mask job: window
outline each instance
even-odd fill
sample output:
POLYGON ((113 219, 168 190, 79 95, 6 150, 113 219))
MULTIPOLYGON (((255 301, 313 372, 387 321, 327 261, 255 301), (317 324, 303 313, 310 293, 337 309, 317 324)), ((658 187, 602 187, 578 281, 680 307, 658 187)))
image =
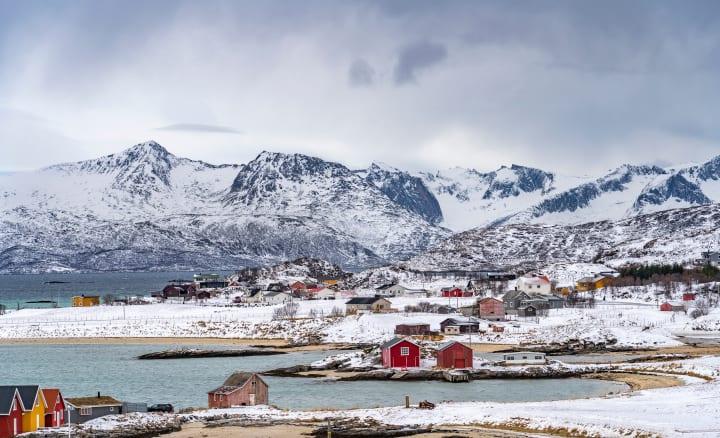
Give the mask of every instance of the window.
POLYGON ((536 355, 535 358, 537 360, 541 360, 542 358, 542 356, 538 355, 536 355))
POLYGON ((81 417, 82 416, 87 416, 92 415, 92 408, 88 407, 89 408, 81 408, 79 409, 81 417))
POLYGON ((409 347, 401 347, 401 353, 400 351, 401 356, 409 356, 409 347))
POLYGON ((506 356, 506 360, 513 360, 515 359, 514 356, 506 356))

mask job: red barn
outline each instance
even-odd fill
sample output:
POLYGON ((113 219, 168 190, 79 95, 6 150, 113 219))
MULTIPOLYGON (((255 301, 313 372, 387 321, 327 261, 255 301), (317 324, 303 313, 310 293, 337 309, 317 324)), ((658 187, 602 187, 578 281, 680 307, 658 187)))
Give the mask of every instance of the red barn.
POLYGON ((685 311, 685 309, 684 305, 675 303, 666 302, 660 305, 660 310, 663 311, 685 311))
POLYGON ((468 296, 470 295, 466 295, 464 291, 460 288, 456 287, 446 287, 441 289, 441 293, 443 297, 461 297, 468 296))
POLYGON ((684 293, 682 297, 682 300, 685 301, 694 301, 695 299, 695 293, 684 293))
POLYGON ((46 404, 45 415, 45 427, 58 427, 65 423, 64 413, 66 408, 64 400, 59 390, 51 388, 49 389, 41 389, 46 404))
POLYGON ((408 338, 394 338, 381 346, 383 366, 387 368, 408 368, 420 366, 420 346, 408 338))
POLYGON ((503 301, 495 298, 488 297, 480 299, 477 303, 478 307, 478 316, 483 319, 496 321, 505 320, 505 310, 503 301))
POLYGON ((268 386, 258 374, 245 372, 235 372, 227 379, 222 386, 213 390, 208 393, 208 406, 211 408, 227 408, 235 406, 241 406, 264 405, 268 404, 268 386))
POLYGON ((442 344, 438 349, 436 353, 437 361, 437 366, 440 368, 454 368, 458 369, 463 368, 473 368, 473 352, 471 348, 459 342, 452 341, 442 344))
POLYGON ((10 438, 22 433, 22 419, 23 405, 17 388, 13 386, 0 386, 0 438, 10 438))

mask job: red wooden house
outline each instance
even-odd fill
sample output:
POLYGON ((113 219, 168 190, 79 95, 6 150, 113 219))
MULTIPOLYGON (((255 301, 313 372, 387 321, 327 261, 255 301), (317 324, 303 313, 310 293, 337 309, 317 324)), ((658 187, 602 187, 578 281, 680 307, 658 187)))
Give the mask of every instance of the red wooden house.
POLYGON ((436 353, 437 361, 437 367, 442 368, 454 368, 458 369, 463 368, 473 368, 473 352, 471 348, 461 343, 452 341, 442 344, 438 349, 436 353))
POLYGON ((46 404, 45 413, 45 427, 58 427, 65 423, 65 410, 66 408, 64 399, 59 389, 50 388, 48 389, 41 389, 46 404))
POLYGON ((683 293, 682 300, 685 301, 694 301, 696 297, 695 293, 689 292, 685 292, 687 293, 683 293))
POLYGON ((420 366, 420 346, 408 338, 395 338, 381 345, 382 358, 383 366, 387 368, 412 368, 420 366))
POLYGON ((235 372, 227 379, 222 386, 208 392, 208 406, 211 408, 227 408, 235 406, 241 406, 264 405, 268 404, 268 386, 264 380, 256 373, 241 372, 235 372))
POLYGON ((293 292, 306 290, 306 285, 304 282, 300 281, 296 281, 292 283, 291 283, 289 287, 293 292))
POLYGON ((685 311, 685 309, 684 305, 675 303, 665 302, 664 303, 660 305, 660 310, 663 311, 674 311, 672 312, 681 311, 685 311))
POLYGON ((22 433, 22 414, 24 409, 21 398, 15 386, 0 386, 0 438, 10 438, 22 433))
POLYGON ((505 310, 503 301, 495 298, 489 297, 480 299, 477 303, 478 309, 478 316, 483 319, 495 321, 505 320, 505 310))
POLYGON ((395 328, 395 334, 403 336, 416 336, 429 335, 431 331, 429 324, 398 324, 395 328))
POLYGON ((463 291, 461 288, 457 287, 446 287, 441 289, 441 293, 443 297, 461 297, 472 296, 472 293, 463 291))

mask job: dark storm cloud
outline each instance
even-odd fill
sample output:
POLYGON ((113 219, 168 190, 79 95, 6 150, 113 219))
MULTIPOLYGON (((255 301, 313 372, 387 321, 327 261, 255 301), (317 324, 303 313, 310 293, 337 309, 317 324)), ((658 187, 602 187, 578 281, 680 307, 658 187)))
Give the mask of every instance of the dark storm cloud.
POLYGON ((394 80, 397 85, 401 85, 409 83, 413 83, 417 81, 417 74, 421 71, 441 62, 447 57, 447 49, 443 45, 427 41, 419 41, 401 48, 394 70, 394 80))
POLYGON ((165 131, 174 131, 197 132, 228 133, 235 134, 239 134, 242 132, 232 128, 214 125, 193 123, 176 123, 178 124, 173 124, 162 127, 156 128, 156 130, 165 131))
POLYGON ((0 120, 0 142, 3 146, 4 168, 25 168, 35 164, 29 155, 49 160, 61 145, 63 158, 103 154, 154 136, 172 150, 179 144, 196 158, 235 163, 255 156, 260 144, 288 152, 305 152, 359 166, 378 159, 399 166, 434 168, 452 165, 492 167, 512 162, 554 169, 587 169, 595 173, 628 161, 700 161, 718 153, 720 101, 720 1, 633 0, 439 1, 434 0, 265 2, 157 0, 152 2, 95 0, 64 2, 0 0, 0 103, 13 114, 0 120), (175 124, 158 131, 146 127, 175 121, 242 120, 244 135, 214 135, 211 144, 199 132, 229 132, 195 123, 175 124))
POLYGON ((364 87, 371 86, 374 82, 376 73, 372 66, 364 59, 356 59, 350 66, 348 72, 348 80, 351 85, 357 87, 364 87))

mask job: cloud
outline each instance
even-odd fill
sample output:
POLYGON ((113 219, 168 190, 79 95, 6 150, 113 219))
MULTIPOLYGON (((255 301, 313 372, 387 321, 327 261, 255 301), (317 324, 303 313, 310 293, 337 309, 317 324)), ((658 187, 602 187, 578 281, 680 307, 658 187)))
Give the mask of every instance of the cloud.
POLYGON ((350 66, 348 72, 348 79, 351 86, 358 87, 367 87, 372 85, 375 80, 376 73, 372 66, 364 59, 356 59, 350 66))
POLYGON ((162 127, 156 128, 156 130, 167 131, 201 132, 218 133, 240 134, 243 132, 228 127, 215 125, 192 123, 176 123, 178 124, 173 124, 162 127))
POLYGON ((419 71, 425 70, 432 66, 441 62, 447 57, 447 49, 443 45, 427 41, 421 41, 405 46, 400 50, 394 72, 394 80, 397 85, 401 85, 409 83, 415 83, 417 79, 416 77, 419 71))

